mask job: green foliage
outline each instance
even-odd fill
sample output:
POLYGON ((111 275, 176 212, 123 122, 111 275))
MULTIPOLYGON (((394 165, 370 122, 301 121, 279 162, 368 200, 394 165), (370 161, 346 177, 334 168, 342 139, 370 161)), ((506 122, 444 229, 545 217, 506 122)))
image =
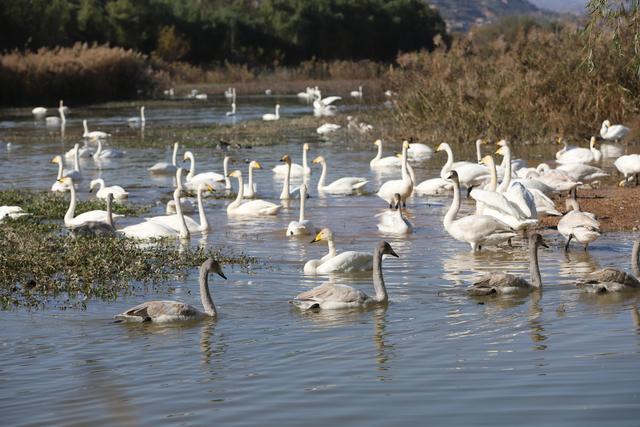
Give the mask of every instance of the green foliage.
POLYGON ((190 49, 189 44, 185 38, 176 32, 175 26, 165 26, 160 29, 157 46, 155 52, 159 57, 166 61, 173 62, 183 59, 190 49))

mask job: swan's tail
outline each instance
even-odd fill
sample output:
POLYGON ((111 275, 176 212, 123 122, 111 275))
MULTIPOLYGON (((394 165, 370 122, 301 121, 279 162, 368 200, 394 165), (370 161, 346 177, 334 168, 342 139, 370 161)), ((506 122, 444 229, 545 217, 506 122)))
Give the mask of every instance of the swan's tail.
POLYGON ((308 310, 319 309, 320 307, 319 303, 317 301, 300 299, 293 299, 295 300, 290 300, 289 303, 293 304, 293 305, 302 310, 308 310))
POLYGON ((280 205, 278 205, 274 207, 265 208, 261 210, 260 209, 260 214, 267 215, 275 215, 278 213, 282 206, 280 205))
POLYGON ((353 185, 353 189, 356 190, 362 189, 369 181, 365 180, 364 181, 357 183, 353 185))

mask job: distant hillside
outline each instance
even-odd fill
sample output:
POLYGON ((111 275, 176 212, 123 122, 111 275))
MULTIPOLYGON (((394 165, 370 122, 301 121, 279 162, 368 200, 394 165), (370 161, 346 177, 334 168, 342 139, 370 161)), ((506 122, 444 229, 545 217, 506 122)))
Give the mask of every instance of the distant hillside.
POLYGON ((560 1, 556 0, 530 0, 530 2, 534 4, 538 7, 542 9, 546 9, 555 12, 561 13, 586 14, 586 6, 587 0, 564 0, 560 1))
POLYGON ((434 6, 439 10, 441 15, 445 19, 449 31, 467 31, 472 25, 488 23, 507 15, 521 15, 541 12, 538 8, 527 0, 427 0, 428 3, 434 6))

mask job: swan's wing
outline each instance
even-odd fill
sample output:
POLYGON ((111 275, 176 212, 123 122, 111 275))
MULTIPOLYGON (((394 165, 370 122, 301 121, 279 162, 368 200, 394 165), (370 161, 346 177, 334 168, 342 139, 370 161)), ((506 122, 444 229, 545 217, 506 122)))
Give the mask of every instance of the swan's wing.
POLYGON ((520 277, 506 273, 494 272, 484 276, 479 280, 475 282, 467 289, 470 294, 475 295, 482 296, 499 293, 513 292, 514 291, 530 288, 528 282, 520 277))
POLYGON ((520 219, 537 219, 537 212, 534 197, 521 183, 515 182, 510 187, 505 194, 506 198, 512 203, 516 205, 519 210, 519 213, 524 216, 520 219))
POLYGON ((612 282, 624 284, 628 286, 637 288, 640 287, 640 282, 634 277, 622 271, 611 268, 606 268, 590 273, 584 277, 584 283, 599 283, 612 282))
POLYGON ((190 305, 174 301, 151 301, 143 303, 115 316, 117 318, 125 320, 149 321, 184 317, 192 317, 197 315, 198 311, 190 305))
POLYGON ((366 300, 366 294, 352 287, 343 285, 337 285, 329 282, 297 295, 293 301, 294 303, 297 301, 309 301, 322 304, 323 303, 331 302, 348 303, 357 303, 366 300))
POLYGON ((327 106, 338 100, 339 100, 343 99, 339 96, 332 96, 324 98, 321 101, 324 106, 327 106))
POLYGON ((470 194, 472 198, 481 203, 487 208, 492 208, 502 214, 516 218, 520 216, 518 212, 506 197, 505 195, 494 191, 475 189, 470 194))
POLYGON ((373 255, 365 252, 352 251, 348 251, 339 254, 334 257, 327 260, 320 265, 317 269, 318 273, 345 272, 371 270, 373 265, 373 255))

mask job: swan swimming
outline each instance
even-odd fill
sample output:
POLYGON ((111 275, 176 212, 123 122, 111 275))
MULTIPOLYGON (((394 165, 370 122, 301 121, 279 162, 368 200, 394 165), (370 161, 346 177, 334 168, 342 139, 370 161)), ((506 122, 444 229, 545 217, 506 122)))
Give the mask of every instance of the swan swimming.
POLYGON ((317 191, 320 193, 324 193, 342 195, 352 194, 356 191, 361 190, 368 182, 365 178, 355 177, 346 177, 340 178, 327 185, 325 182, 327 171, 327 163, 323 156, 317 156, 312 162, 312 164, 320 164, 322 167, 322 172, 317 185, 317 191))
POLYGON ((323 228, 315 237, 311 243, 323 241, 327 241, 329 250, 328 254, 320 259, 315 259, 307 261, 303 268, 304 274, 323 274, 340 272, 341 273, 347 273, 357 271, 366 271, 371 270, 373 263, 373 257, 371 253, 356 251, 349 251, 337 253, 335 246, 333 234, 329 228, 323 228))
POLYGON ((635 276, 613 268, 606 268, 587 274, 576 286, 590 293, 605 293, 610 292, 633 291, 640 290, 640 282, 637 277, 640 277, 640 240, 636 240, 633 245, 631 256, 631 264, 635 276))
POLYGON ((172 175, 176 173, 177 167, 177 154, 179 147, 179 143, 177 142, 173 145, 172 163, 164 162, 159 162, 147 169, 151 174, 168 175, 172 175))
POLYGON ((287 228, 286 235, 288 236, 311 235, 316 233, 316 229, 310 220, 305 219, 305 205, 307 194, 307 187, 304 183, 300 187, 300 206, 299 217, 298 221, 291 221, 287 228))
POLYGON ((349 286, 343 285, 337 285, 330 282, 314 288, 308 291, 298 294, 290 303, 303 310, 316 309, 338 309, 361 308, 376 304, 383 304, 388 302, 388 296, 382 272, 382 260, 384 254, 399 257, 389 243, 382 241, 375 247, 373 258, 373 284, 375 292, 375 296, 371 297, 361 291, 349 286))
POLYGON ((209 290, 208 274, 215 273, 226 280, 227 278, 223 272, 219 262, 212 258, 208 258, 200 267, 199 280, 199 289, 201 301, 204 311, 202 312, 190 305, 182 302, 174 301, 149 301, 138 305, 122 313, 115 315, 114 318, 123 321, 164 323, 169 322, 196 320, 208 317, 217 317, 217 312, 209 290))

